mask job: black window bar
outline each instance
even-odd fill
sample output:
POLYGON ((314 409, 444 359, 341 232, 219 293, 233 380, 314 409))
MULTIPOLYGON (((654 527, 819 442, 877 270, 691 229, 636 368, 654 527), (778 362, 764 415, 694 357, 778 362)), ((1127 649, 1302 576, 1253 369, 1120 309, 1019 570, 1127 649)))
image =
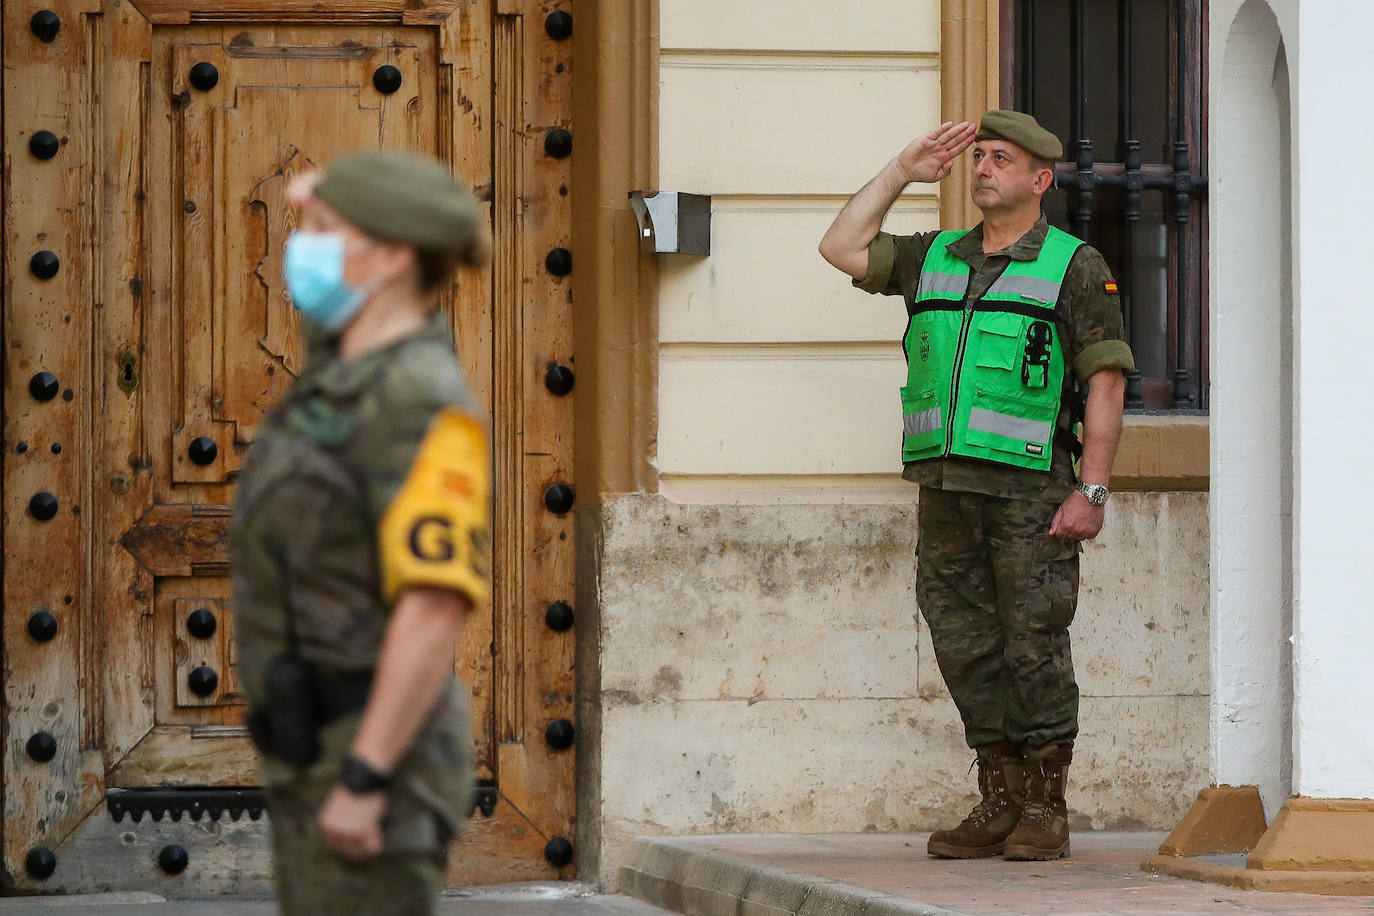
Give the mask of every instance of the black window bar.
POLYGON ((1127 378, 1127 409, 1206 410, 1209 402, 1204 294, 1206 273, 1205 76, 1203 9, 1198 0, 1003 0, 1003 103, 1033 114, 1058 135, 1070 138, 1071 160, 1057 164, 1056 177, 1068 200, 1045 203, 1050 220, 1100 248, 1119 278, 1127 333, 1141 369, 1127 378), (1115 137, 1116 162, 1096 162, 1094 140, 1115 137), (1149 208, 1153 233, 1147 240, 1139 234, 1148 193, 1158 193, 1157 207, 1149 208), (1149 136, 1157 161, 1146 161, 1141 132, 1149 136), (1140 262, 1158 259, 1153 275, 1140 262))

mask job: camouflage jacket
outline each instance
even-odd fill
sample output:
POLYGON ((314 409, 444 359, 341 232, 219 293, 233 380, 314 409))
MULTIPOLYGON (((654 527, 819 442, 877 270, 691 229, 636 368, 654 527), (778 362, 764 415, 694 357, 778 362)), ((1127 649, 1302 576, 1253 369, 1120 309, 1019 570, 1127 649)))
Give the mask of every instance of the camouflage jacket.
MULTIPOLYGON (((230 541, 240 680, 252 708, 273 702, 263 686, 268 662, 288 649, 293 626, 298 655, 326 676, 375 670, 393 599, 408 585, 434 585, 462 590, 479 606, 486 595, 489 481, 487 436, 455 356, 445 317, 439 315, 420 332, 349 360, 314 341, 306 371, 262 425, 241 471, 230 541)), ((472 742, 464 688, 455 680, 448 686, 396 773, 393 795, 438 814, 453 830, 463 822, 472 781, 472 742)), ((260 774, 268 786, 288 787, 320 800, 336 779, 341 756, 349 750, 362 710, 329 723, 320 733, 322 754, 304 773, 268 756, 260 774)))
MULTIPOLYGON (((1119 297, 1114 279, 1099 251, 1085 244, 1077 251, 1068 269, 1056 311, 1067 364, 1072 367, 1072 377, 1066 374, 1066 390, 1075 377, 1081 384, 1101 369, 1116 368, 1126 372, 1134 370, 1133 356, 1126 340, 1119 297)), ((1013 498, 1026 498, 1060 502, 1071 493, 1075 482, 1071 456, 1063 447, 1055 447, 1050 474, 955 458, 906 464, 903 477, 920 485, 1013 498)), ((853 283, 862 291, 902 297, 910 313, 925 256, 938 231, 906 236, 880 233, 869 246, 868 276, 853 283)), ((950 252, 969 265, 971 276, 964 302, 966 307, 979 300, 1012 260, 1035 260, 1049 230, 1043 215, 1033 228, 1010 247, 990 254, 983 251, 983 228, 981 223, 947 247, 950 252)), ((1060 422, 1068 424, 1067 411, 1060 422)))

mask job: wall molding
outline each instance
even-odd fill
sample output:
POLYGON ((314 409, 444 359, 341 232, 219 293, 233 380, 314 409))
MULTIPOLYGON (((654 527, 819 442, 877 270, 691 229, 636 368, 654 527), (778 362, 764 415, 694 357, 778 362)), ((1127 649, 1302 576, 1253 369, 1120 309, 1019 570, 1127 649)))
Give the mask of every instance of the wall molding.
MULTIPOLYGON (((1000 86, 999 82, 1000 68, 999 0, 941 0, 941 118, 945 121, 979 120, 985 111, 999 107, 1000 86)), ((972 227, 980 218, 968 194, 972 158, 964 156, 957 161, 951 174, 941 185, 941 225, 951 228, 972 227)))
POLYGON ((658 135, 659 37, 657 0, 632 0, 626 3, 579 6, 574 62, 574 124, 578 125, 571 186, 576 266, 573 276, 575 354, 577 379, 576 434, 579 445, 576 476, 581 505, 595 505, 607 494, 657 490, 657 476, 652 464, 657 433, 658 266, 653 255, 640 254, 637 224, 628 200, 629 190, 658 188, 658 135))

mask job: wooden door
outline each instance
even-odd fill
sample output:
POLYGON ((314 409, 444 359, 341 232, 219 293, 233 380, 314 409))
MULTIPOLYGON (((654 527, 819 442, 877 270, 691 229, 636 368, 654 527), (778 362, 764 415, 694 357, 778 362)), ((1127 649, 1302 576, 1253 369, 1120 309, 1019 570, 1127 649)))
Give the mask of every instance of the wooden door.
POLYGON ((572 596, 571 514, 571 410, 566 369, 571 362, 567 183, 571 21, 560 0, 387 0, 195 2, 191 0, 7 0, 4 6, 4 392, 3 489, 5 726, 3 843, 6 886, 68 892, 144 888, 198 894, 267 888, 269 855, 235 673, 234 617, 229 602, 226 541, 236 474, 261 418, 291 383, 304 354, 281 280, 281 245, 293 222, 283 196, 291 177, 356 148, 415 148, 441 157, 487 201, 498 253, 492 267, 466 271, 445 297, 471 381, 491 412, 496 490, 492 607, 474 616, 459 650, 456 668, 474 691, 475 739, 484 803, 451 858, 454 884, 564 876, 573 815, 572 632, 546 625, 546 607, 572 596))

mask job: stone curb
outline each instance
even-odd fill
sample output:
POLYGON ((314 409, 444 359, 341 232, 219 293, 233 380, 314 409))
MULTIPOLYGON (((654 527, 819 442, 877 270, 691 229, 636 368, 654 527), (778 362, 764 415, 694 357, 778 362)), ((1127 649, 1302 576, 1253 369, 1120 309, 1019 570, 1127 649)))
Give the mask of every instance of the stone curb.
POLYGON ((167 897, 150 892, 133 891, 90 894, 12 897, 0 899, 0 910, 27 908, 64 908, 125 906, 143 904, 165 904, 169 902, 167 897))
POLYGON ((713 849, 689 839, 663 838, 639 838, 634 841, 619 872, 621 893, 687 916, 960 916, 954 911, 869 890, 809 874, 780 868, 758 860, 713 849))

